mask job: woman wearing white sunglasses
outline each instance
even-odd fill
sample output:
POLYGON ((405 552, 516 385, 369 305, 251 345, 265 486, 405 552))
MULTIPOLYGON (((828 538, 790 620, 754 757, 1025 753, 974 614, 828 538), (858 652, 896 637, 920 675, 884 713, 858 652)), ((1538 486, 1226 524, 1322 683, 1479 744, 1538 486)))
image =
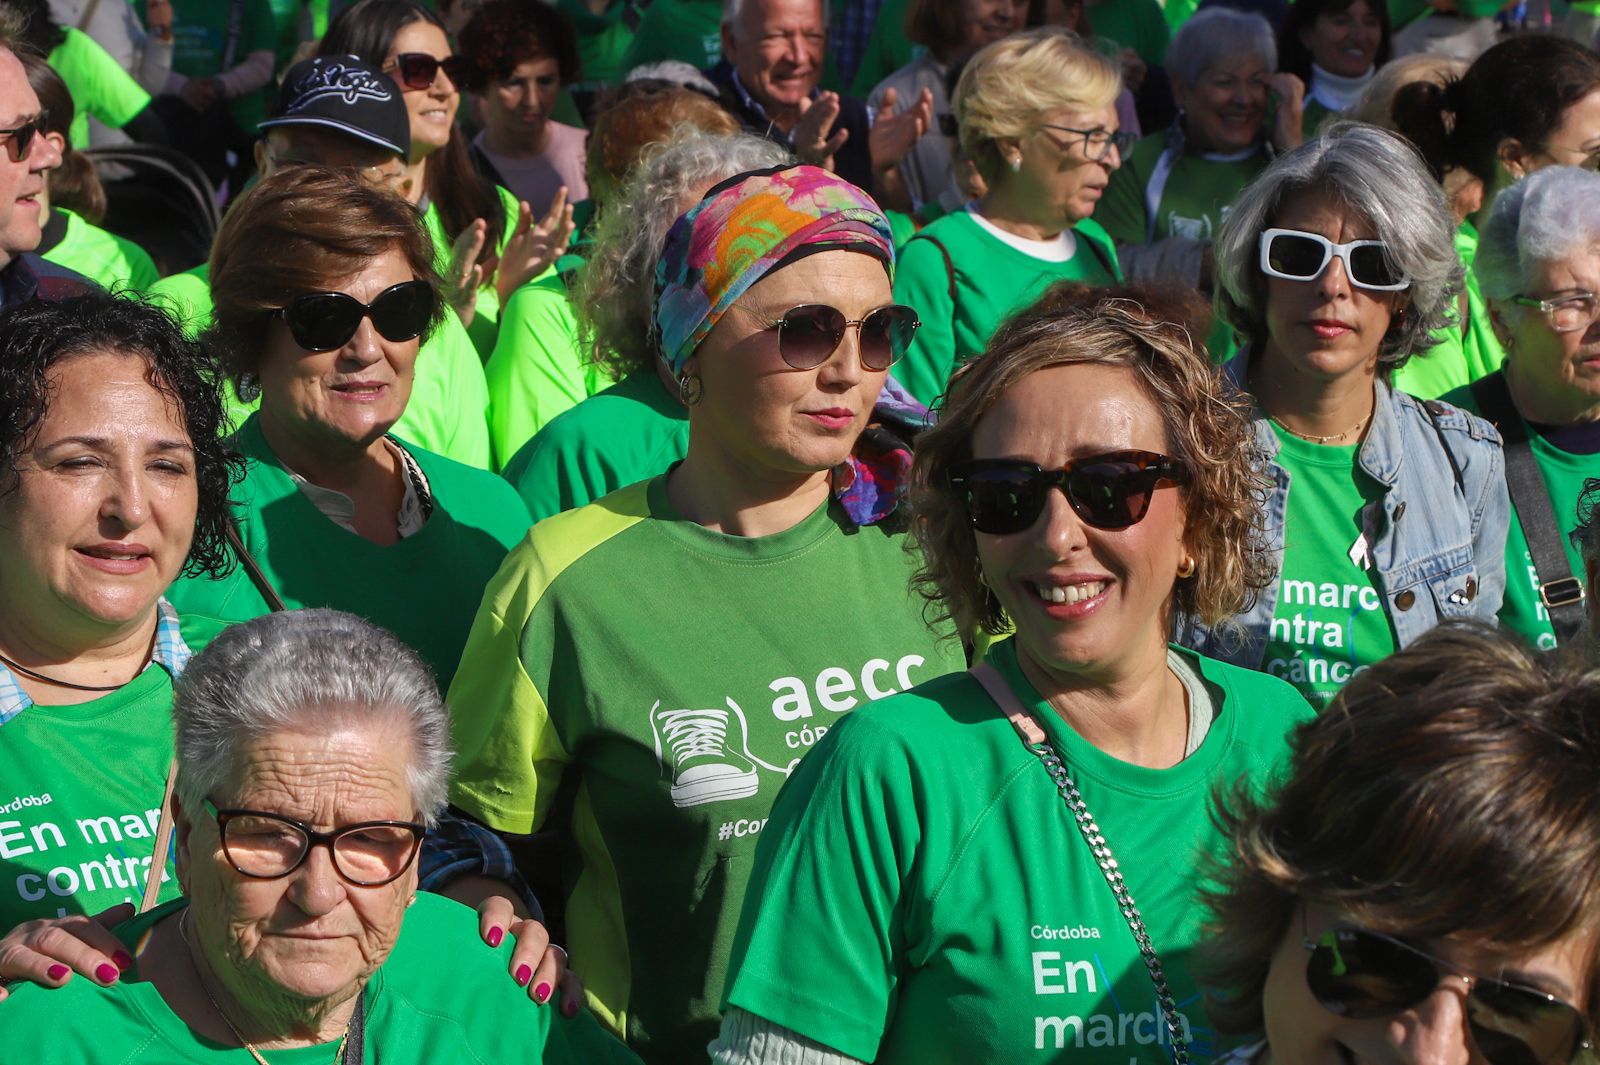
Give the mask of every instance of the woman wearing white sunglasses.
POLYGON ((1509 516, 1499 437, 1488 423, 1444 403, 1420 401, 1390 388, 1390 374, 1445 327, 1463 278, 1452 244, 1453 221, 1440 189, 1405 140, 1377 128, 1347 122, 1276 161, 1236 202, 1215 243, 1219 309, 1247 345, 1225 370, 1255 401, 1255 440, 1274 484, 1264 535, 1280 566, 1279 580, 1236 620, 1243 634, 1190 625, 1184 639, 1210 654, 1286 678, 1320 709, 1357 670, 1403 647, 1446 618, 1494 618, 1505 587, 1504 547, 1509 516))

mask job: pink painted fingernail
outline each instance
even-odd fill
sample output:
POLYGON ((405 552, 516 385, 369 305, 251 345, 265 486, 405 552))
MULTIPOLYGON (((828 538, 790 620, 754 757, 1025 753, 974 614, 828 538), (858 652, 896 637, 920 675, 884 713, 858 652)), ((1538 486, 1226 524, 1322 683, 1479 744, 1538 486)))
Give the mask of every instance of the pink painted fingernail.
POLYGON ((489 931, 486 938, 488 943, 491 947, 498 947, 503 940, 504 932, 500 927, 492 927, 489 931))
POLYGON ((525 964, 518 968, 515 974, 514 979, 518 986, 526 986, 530 980, 532 975, 532 971, 530 967, 525 964))
POLYGON ((133 966, 133 960, 130 955, 123 951, 116 951, 112 957, 113 963, 123 972, 130 970, 133 966))
POLYGON ((541 983, 535 988, 534 993, 535 1000, 541 1005, 547 1002, 551 993, 551 986, 547 983, 541 983))
POLYGON ((69 971, 67 965, 56 964, 49 967, 47 971, 47 978, 53 981, 59 981, 65 978, 69 971))
POLYGON ((117 968, 110 964, 102 964, 95 971, 96 978, 101 982, 107 984, 114 983, 118 978, 120 974, 117 968))

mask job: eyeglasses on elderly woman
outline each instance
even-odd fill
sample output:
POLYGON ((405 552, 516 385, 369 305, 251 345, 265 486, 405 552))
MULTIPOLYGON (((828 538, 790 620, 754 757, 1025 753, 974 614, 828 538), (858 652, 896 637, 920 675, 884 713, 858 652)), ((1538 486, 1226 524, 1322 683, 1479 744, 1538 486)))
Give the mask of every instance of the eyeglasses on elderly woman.
POLYGON ((232 867, 243 876, 264 880, 284 878, 304 864, 314 846, 327 846, 338 875, 355 885, 365 887, 382 886, 400 877, 413 864, 426 830, 421 823, 396 820, 360 821, 322 833, 299 821, 279 814, 242 808, 218 809, 209 797, 203 805, 217 822, 223 851, 232 867))
POLYGON ((1510 302, 1517 305, 1536 308, 1544 315, 1551 330, 1556 333, 1571 333, 1587 330, 1600 316, 1600 301, 1593 292, 1579 291, 1549 298, 1521 295, 1512 297, 1510 302))

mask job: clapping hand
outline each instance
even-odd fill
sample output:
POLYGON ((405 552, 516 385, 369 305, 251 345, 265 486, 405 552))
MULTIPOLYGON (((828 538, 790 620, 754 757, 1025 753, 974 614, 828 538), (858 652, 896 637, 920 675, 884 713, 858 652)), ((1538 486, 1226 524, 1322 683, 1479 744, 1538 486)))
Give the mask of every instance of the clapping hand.
POLYGON ((896 91, 891 87, 885 91, 876 119, 869 133, 869 144, 873 170, 875 174, 897 165, 907 156, 930 127, 932 122, 933 97, 929 89, 923 88, 914 104, 901 110, 897 109, 898 100, 896 91))
POLYGON ((503 304, 517 288, 541 274, 566 252, 574 230, 572 206, 567 202, 568 190, 562 185, 545 215, 537 224, 533 224, 531 207, 525 202, 520 203, 518 220, 502 253, 496 280, 497 291, 503 304))
POLYGON ((800 162, 829 170, 833 170, 835 153, 848 141, 849 129, 833 129, 842 108, 837 92, 822 92, 813 99, 803 100, 800 105, 801 116, 794 128, 792 138, 795 155, 800 162))

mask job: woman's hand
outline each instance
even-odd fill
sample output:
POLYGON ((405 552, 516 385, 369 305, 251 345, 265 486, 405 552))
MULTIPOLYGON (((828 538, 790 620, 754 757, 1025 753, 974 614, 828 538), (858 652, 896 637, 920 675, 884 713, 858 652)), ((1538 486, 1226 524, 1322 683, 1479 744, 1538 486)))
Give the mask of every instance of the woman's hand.
POLYGON ((483 271, 478 262, 486 241, 487 223, 480 218, 461 231, 452 244, 450 268, 443 279, 446 300, 456 312, 464 327, 469 326, 474 319, 476 295, 483 279, 483 271))
POLYGON ((132 917, 135 911, 131 904, 123 903, 92 916, 80 915, 23 922, 0 939, 0 1003, 9 995, 3 982, 25 980, 50 988, 61 988, 76 972, 102 986, 109 986, 134 964, 122 943, 108 930, 132 917))
POLYGON ((563 185, 552 202, 549 210, 537 225, 533 224, 531 208, 526 202, 520 203, 518 221, 502 253, 496 279, 496 288, 503 305, 520 286, 543 273, 566 251, 574 229, 572 206, 567 202, 568 190, 563 185))
POLYGON ((540 922, 519 915, 512 900, 500 894, 483 899, 478 906, 481 937, 492 947, 499 947, 508 931, 516 941, 507 970, 517 984, 527 989, 529 997, 538 1005, 546 1004, 558 988, 560 992, 562 1014, 569 1018, 575 1016, 582 1002, 582 985, 577 975, 569 969, 566 950, 549 942, 548 932, 540 922))
POLYGON ((1290 151, 1303 143, 1305 85, 1298 77, 1290 73, 1280 72, 1273 75, 1268 84, 1276 103, 1276 114, 1272 142, 1280 153, 1290 151))

